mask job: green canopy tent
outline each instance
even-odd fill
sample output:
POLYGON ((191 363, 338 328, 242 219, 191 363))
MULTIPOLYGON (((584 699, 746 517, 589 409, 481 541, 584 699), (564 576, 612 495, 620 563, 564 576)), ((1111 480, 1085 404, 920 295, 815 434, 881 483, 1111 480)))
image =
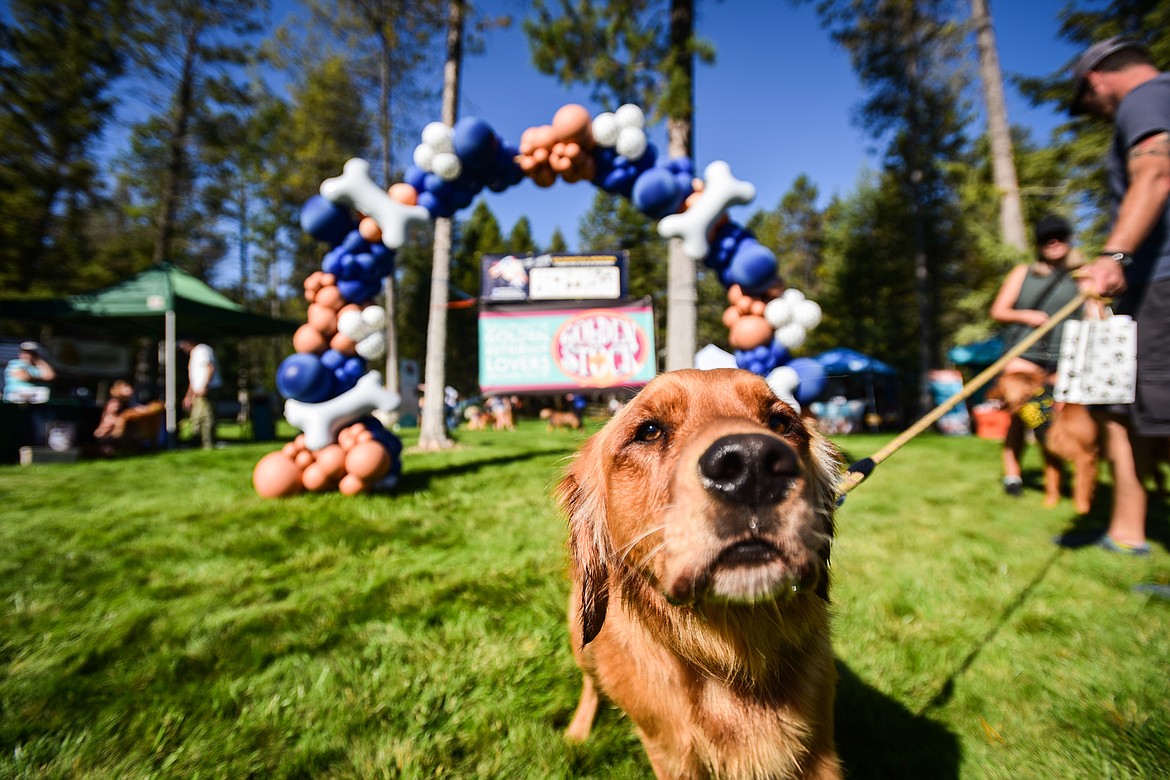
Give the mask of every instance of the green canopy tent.
POLYGON ((145 337, 164 342, 165 401, 167 433, 173 438, 177 430, 177 383, 174 369, 176 342, 179 334, 202 340, 213 340, 217 338, 292 334, 301 323, 251 313, 195 277, 168 262, 151 267, 121 282, 94 292, 53 299, 0 301, 0 318, 48 323, 65 331, 111 338, 145 337))

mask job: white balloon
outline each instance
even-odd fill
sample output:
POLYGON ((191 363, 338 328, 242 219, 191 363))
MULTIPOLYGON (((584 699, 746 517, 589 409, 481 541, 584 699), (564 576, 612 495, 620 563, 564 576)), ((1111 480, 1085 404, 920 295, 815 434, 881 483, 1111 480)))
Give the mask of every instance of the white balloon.
POLYGON ((413 155, 414 164, 423 171, 432 172, 432 163, 435 153, 433 149, 430 145, 424 143, 416 146, 413 155))
POLYGON ((800 290, 793 288, 786 288, 781 296, 791 301, 805 300, 805 295, 800 290))
POLYGON ((780 328, 792 321, 793 317, 793 308, 787 299, 780 297, 769 301, 765 306, 764 317, 774 329, 780 328))
POLYGON ((645 118, 643 110, 638 106, 634 104, 624 104, 617 109, 615 113, 616 120, 621 127, 626 128, 643 128, 645 124, 645 118))
POLYGON ((435 154, 432 163, 433 172, 445 181, 452 181, 459 177, 462 170, 461 163, 457 155, 452 152, 443 151, 435 154))
POLYGON ((351 309, 341 313, 338 317, 337 322, 337 330, 347 337, 356 341, 362 338, 365 334, 365 325, 363 321, 361 312, 356 310, 351 309))
POLYGON ((422 132, 422 138, 423 142, 429 145, 436 152, 449 152, 454 151, 453 138, 453 129, 441 122, 436 121, 430 123, 425 126, 422 132))
POLYGON ((775 334, 775 341, 790 350, 796 349, 804 343, 807 334, 805 328, 798 323, 792 322, 778 329, 775 334))
POLYGON ((787 365, 783 365, 772 370, 765 378, 766 382, 776 395, 799 412, 800 406, 793 395, 801 380, 796 371, 787 365))
POLYGON ((822 321, 822 309, 817 303, 809 299, 805 299, 797 302, 793 308, 793 319, 807 330, 815 328, 822 321))
POLYGON ((618 123, 615 114, 611 112, 603 112, 594 118, 592 124, 592 134, 596 143, 601 146, 611 148, 615 145, 621 128, 618 123))
POLYGON ((372 329, 380 329, 385 326, 386 314, 384 307, 376 305, 370 305, 361 310, 361 319, 372 329))
POLYGON ((385 354, 385 338, 383 332, 377 331, 370 334, 364 338, 355 345, 355 350, 358 355, 369 361, 373 361, 381 359, 385 354))
POLYGON ((646 151, 648 141, 645 132, 639 128, 622 128, 618 136, 615 147, 617 153, 631 161, 635 161, 641 158, 646 151))

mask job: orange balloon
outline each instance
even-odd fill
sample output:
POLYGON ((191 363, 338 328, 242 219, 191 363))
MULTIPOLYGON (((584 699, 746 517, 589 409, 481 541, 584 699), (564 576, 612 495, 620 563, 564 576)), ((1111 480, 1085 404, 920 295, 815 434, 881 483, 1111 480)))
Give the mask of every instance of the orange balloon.
POLYGON ((366 441, 356 444, 345 456, 345 468, 348 474, 356 476, 366 482, 374 482, 386 475, 391 465, 389 453, 381 444, 375 441, 366 441))
POLYGON ((549 167, 557 173, 563 174, 571 169, 572 165, 572 161, 568 157, 558 154, 554 154, 549 156, 549 167))
POLYGON ((768 343, 772 340, 775 330, 762 316, 752 315, 745 315, 733 324, 729 333, 729 344, 736 350, 748 350, 768 343))
POLYGON ((543 125, 535 128, 532 138, 535 147, 534 152, 541 148, 548 149, 556 142, 557 138, 556 134, 551 125, 543 125))
POLYGON ((537 164, 534 158, 529 154, 521 154, 516 159, 518 165, 525 174, 530 174, 535 168, 537 164))
POLYGON ((736 304, 745 295, 740 285, 736 284, 733 284, 728 287, 727 296, 729 303, 736 304))
POLYGON ((356 355, 356 342, 352 339, 344 334, 340 333, 336 333, 332 338, 330 342, 330 348, 351 357, 356 355))
POLYGON ((313 454, 307 450, 300 450, 294 458, 294 462, 299 468, 304 469, 313 462, 314 458, 313 454))
POLYGON ((592 180, 596 172, 596 168, 594 158, 588 154, 582 154, 576 158, 575 167, 579 172, 580 179, 587 180, 592 180))
POLYGON ((785 288, 783 282, 777 281, 764 290, 762 297, 765 302, 770 301, 781 296, 785 288))
POLYGON ((729 329, 743 316, 737 307, 733 306, 729 306, 724 312, 722 316, 722 323, 729 329))
POLYGON ((259 495, 266 498, 284 497, 293 495, 303 489, 301 469, 280 450, 266 455, 255 465, 253 473, 253 485, 259 495))
POLYGON ((321 272, 321 287, 335 285, 337 281, 336 276, 330 273, 321 272))
POLYGON ((549 149, 542 147, 537 147, 532 153, 532 158, 535 162, 538 165, 546 163, 549 159, 550 153, 549 149))
POLYGON ((377 243, 382 241, 382 229, 372 217, 366 216, 361 219, 358 226, 358 231, 362 238, 371 243, 377 243))
POLYGON ((405 182, 401 182, 391 185, 388 191, 389 196, 394 200, 405 205, 413 206, 417 204, 417 190, 411 185, 405 182))
POLYGON ((304 284, 305 298, 311 302, 314 298, 316 293, 320 288, 322 284, 323 271, 315 271, 305 279, 304 284))
POLYGON ((744 295, 736 301, 735 305, 741 312, 743 314, 747 315, 752 313, 751 311, 753 300, 750 296, 744 295))
MULTIPOLYGON (((332 337, 337 331, 337 323, 338 311, 321 303, 315 302, 309 305, 307 312, 307 323, 321 332, 324 338, 332 337)), ((334 287, 330 289, 338 289, 334 287)))
POLYGON ((340 479, 345 474, 345 452, 339 444, 330 444, 318 451, 314 465, 320 467, 329 478, 335 481, 340 479))
POLYGON ((558 138, 565 140, 581 141, 591 136, 592 117, 588 109, 578 104, 566 104, 556 111, 552 121, 552 126, 558 138))
POLYGON ((336 480, 332 479, 319 464, 314 463, 307 466, 304 470, 301 476, 303 486, 308 490, 316 492, 324 491, 331 488, 335 484, 336 480))
POLYGON ((565 156, 566 152, 566 144, 561 141, 557 141, 552 146, 550 150, 551 155, 560 156, 565 156))
POLYGON ((315 303, 327 307, 336 311, 341 308, 345 301, 340 291, 334 284, 329 285, 325 285, 319 290, 315 299, 315 303))
POLYGON ((310 354, 322 354, 330 344, 321 331, 307 323, 300 326, 294 334, 292 341, 294 352, 310 354))
POLYGON ((750 304, 749 313, 753 315, 762 316, 764 315, 765 307, 764 301, 756 299, 753 299, 750 304))
POLYGON ((356 495, 367 490, 367 484, 360 478, 352 474, 348 474, 339 481, 338 488, 342 494, 351 496, 356 495))
POLYGON ((536 146, 535 137, 537 127, 529 127, 521 133, 518 149, 521 155, 527 156, 531 155, 536 146))
POLYGON ((303 433, 297 435, 294 439, 292 443, 298 452, 306 449, 307 447, 305 437, 303 433))
POLYGON ((288 458, 290 462, 294 459, 298 450, 295 444, 291 442, 288 442, 279 450, 288 458))
POLYGON ((534 169, 531 174, 532 180, 540 187, 544 188, 552 186, 555 183, 556 175, 548 165, 541 165, 534 169))
POLYGON ((581 175, 578 169, 570 165, 567 169, 560 174, 563 181, 567 183, 575 183, 581 180, 581 175))

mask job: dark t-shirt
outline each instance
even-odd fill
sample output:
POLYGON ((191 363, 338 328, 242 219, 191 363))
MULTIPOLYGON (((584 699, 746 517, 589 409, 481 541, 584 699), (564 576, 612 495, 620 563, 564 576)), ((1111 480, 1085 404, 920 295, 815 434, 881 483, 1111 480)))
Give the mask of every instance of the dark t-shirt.
MULTIPOLYGON (((1152 135, 1162 132, 1170 132, 1170 73, 1163 73, 1132 90, 1122 101, 1116 114, 1114 138, 1107 165, 1110 185, 1113 196, 1113 219, 1115 222, 1120 204, 1128 187, 1127 154, 1134 144, 1152 135)), ((1170 278, 1170 200, 1163 214, 1143 243, 1134 252, 1135 262, 1127 271, 1127 280, 1131 286, 1142 285, 1148 282, 1170 278)))

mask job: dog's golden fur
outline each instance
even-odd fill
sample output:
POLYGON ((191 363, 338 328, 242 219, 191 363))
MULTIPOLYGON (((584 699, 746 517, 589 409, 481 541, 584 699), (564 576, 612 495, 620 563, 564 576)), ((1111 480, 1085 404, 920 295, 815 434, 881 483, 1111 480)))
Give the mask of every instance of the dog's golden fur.
POLYGON ((547 420, 547 431, 552 432, 561 427, 575 431, 581 429, 581 419, 575 412, 563 412, 555 410, 551 408, 543 408, 540 413, 541 419, 547 420))
MULTIPOLYGON (((1065 403, 1057 407, 1043 437, 1037 437, 1044 459, 1045 505, 1052 506, 1059 504, 1062 473, 1062 461, 1069 461, 1073 467, 1072 495, 1076 512, 1084 514, 1089 511, 1096 486, 1101 449, 1099 428, 1086 407, 1077 404, 1065 403)), ((1002 400, 1007 411, 1014 415, 1044 386, 1046 373, 1038 367, 1035 371, 1022 369, 1003 373, 988 393, 988 398, 1002 400)))
POLYGON ((754 374, 737 370, 682 370, 657 377, 585 445, 559 486, 558 497, 568 516, 573 587, 569 608, 571 644, 584 677, 582 697, 565 736, 578 742, 588 737, 601 691, 625 710, 635 725, 658 778, 840 778, 833 736, 833 706, 836 675, 829 633, 829 558, 840 466, 837 452, 754 374))

